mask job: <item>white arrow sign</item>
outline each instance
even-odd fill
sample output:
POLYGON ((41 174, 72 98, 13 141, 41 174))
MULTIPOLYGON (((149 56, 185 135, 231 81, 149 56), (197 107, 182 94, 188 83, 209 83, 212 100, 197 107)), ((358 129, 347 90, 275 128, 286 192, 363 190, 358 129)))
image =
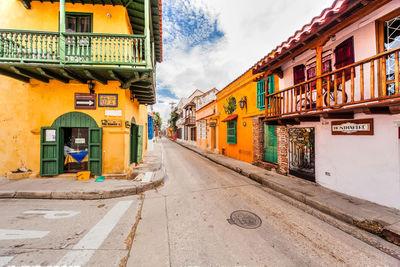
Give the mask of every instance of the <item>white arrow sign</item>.
POLYGON ((55 211, 49 210, 27 210, 29 211, 25 211, 24 214, 43 214, 45 219, 60 219, 72 217, 80 213, 80 211, 67 211, 59 210, 61 211, 53 210, 55 211))
POLYGON ((86 105, 91 106, 95 103, 91 100, 87 101, 77 101, 76 103, 80 105, 86 105))
POLYGON ((22 239, 41 238, 45 236, 50 232, 48 231, 38 231, 24 230, 6 229, 0 229, 0 240, 7 240, 22 239))

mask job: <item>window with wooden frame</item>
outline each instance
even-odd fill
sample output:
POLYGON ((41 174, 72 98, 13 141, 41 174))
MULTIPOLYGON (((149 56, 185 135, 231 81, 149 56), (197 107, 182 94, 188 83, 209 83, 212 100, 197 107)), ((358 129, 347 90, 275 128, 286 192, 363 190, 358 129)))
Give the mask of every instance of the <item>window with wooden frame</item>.
POLYGON ((234 120, 227 121, 227 143, 230 144, 236 144, 237 142, 237 123, 236 119, 234 120))
MULTIPOLYGON (((304 82, 306 80, 305 71, 305 65, 301 64, 303 65, 298 65, 294 67, 293 68, 293 79, 294 85, 304 82)), ((302 87, 297 87, 295 90, 298 95, 305 92, 305 86, 300 86, 302 87)))
MULTIPOLYGON (((377 20, 376 22, 377 44, 377 53, 381 53, 395 48, 400 47, 400 8, 399 8, 377 20)), ((391 95, 395 93, 395 82, 394 84, 395 76, 395 54, 391 54, 386 57, 386 94, 391 95)), ((382 72, 382 68, 381 64, 378 64, 378 79, 381 80, 382 72)), ((382 84, 378 83, 379 89, 378 91, 381 96, 382 88, 382 84)))
MULTIPOLYGON (((334 51, 335 59, 335 68, 338 69, 354 63, 355 62, 354 49, 354 41, 352 36, 341 43, 336 47, 334 51)), ((345 81, 350 80, 351 76, 351 69, 347 69, 345 72, 345 81)), ((341 72, 336 75, 337 79, 341 79, 342 72, 341 74, 341 72)))

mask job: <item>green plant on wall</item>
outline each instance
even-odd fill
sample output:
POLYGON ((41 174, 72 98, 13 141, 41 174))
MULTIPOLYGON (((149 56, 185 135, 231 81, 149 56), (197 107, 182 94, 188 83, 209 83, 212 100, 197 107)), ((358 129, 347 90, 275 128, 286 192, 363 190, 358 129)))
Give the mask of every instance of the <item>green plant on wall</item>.
POLYGON ((235 111, 236 107, 236 99, 233 97, 231 96, 226 99, 227 103, 223 105, 223 106, 225 113, 230 114, 231 114, 235 111))

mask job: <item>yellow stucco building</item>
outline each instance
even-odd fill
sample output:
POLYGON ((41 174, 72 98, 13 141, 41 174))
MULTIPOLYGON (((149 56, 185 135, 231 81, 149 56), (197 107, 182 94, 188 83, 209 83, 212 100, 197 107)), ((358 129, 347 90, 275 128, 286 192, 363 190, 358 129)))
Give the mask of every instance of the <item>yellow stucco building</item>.
POLYGON ((234 158, 251 163, 258 164, 264 162, 264 148, 262 148, 264 135, 264 125, 263 120, 265 117, 265 90, 279 90, 276 75, 276 74, 264 77, 259 74, 253 75, 251 68, 236 79, 229 84, 217 94, 217 98, 216 103, 219 116, 218 121, 218 153, 234 158), (268 87, 269 82, 275 86, 268 87), (261 83, 256 81, 261 79, 261 83))
POLYGON ((0 176, 24 166, 39 176, 56 176, 60 174, 82 170, 90 170, 92 174, 129 174, 131 165, 141 161, 146 151, 147 131, 147 105, 155 104, 155 64, 162 61, 161 0, 114 1, 113 5, 96 0, 86 1, 82 4, 67 0, 53 1, 17 0, 9 0, 0 2, 1 19, 0 24, 0 102, 2 106, 0 116, 0 176))

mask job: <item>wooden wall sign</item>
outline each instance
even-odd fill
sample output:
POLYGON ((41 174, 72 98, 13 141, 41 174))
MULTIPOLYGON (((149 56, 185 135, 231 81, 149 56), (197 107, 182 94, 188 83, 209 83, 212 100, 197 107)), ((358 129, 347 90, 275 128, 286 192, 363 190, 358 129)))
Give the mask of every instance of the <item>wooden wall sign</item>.
POLYGON ((348 120, 338 121, 332 121, 331 124, 331 131, 332 135, 374 135, 374 128, 373 119, 371 118, 369 119, 348 120))
POLYGON ((125 126, 126 128, 130 128, 131 127, 131 123, 129 121, 125 121, 125 126))
POLYGON ((102 122, 101 123, 103 127, 120 127, 122 125, 122 121, 121 120, 117 120, 113 119, 114 120, 105 119, 100 121, 102 122))
POLYGON ((75 109, 96 109, 96 94, 84 93, 75 93, 75 97, 74 101, 75 109))
POLYGON ((118 94, 98 94, 98 106, 101 107, 118 107, 118 94))

